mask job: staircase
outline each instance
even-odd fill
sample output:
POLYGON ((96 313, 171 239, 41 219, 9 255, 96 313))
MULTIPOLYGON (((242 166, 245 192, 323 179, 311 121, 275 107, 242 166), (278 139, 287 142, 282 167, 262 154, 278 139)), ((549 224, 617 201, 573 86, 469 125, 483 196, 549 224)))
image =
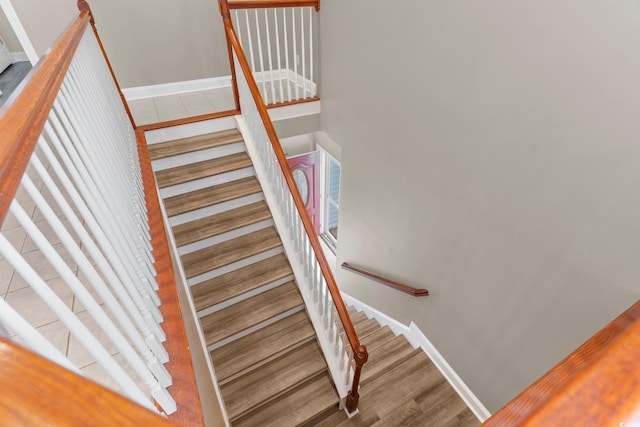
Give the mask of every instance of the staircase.
POLYGON ((350 419, 338 407, 339 400, 283 248, 239 132, 234 129, 211 134, 150 145, 149 149, 157 181, 214 367, 228 416, 233 426, 364 425, 433 425, 471 426, 479 423, 420 349, 415 349, 401 336, 395 336, 390 329, 351 309, 354 326, 370 355, 361 380, 360 414, 350 419))

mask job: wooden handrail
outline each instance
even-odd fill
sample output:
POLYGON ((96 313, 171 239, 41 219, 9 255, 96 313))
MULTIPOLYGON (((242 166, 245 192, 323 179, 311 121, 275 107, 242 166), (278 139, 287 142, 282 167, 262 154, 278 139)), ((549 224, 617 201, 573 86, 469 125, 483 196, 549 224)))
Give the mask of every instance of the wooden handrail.
POLYGON ((257 108, 264 125, 271 144, 290 191, 322 273, 324 277, 335 307, 354 355, 354 360, 356 365, 353 384, 347 398, 347 409, 352 413, 357 407, 359 396, 358 389, 361 369, 368 359, 367 349, 360 342, 328 263, 325 257, 310 217, 298 189, 266 107, 253 76, 252 72, 231 22, 229 10, 228 0, 219 0, 220 8, 222 15, 228 42, 237 55, 238 62, 245 76, 251 93, 256 103, 257 108))
POLYGON ((176 426, 176 424, 157 415, 116 393, 78 375, 11 342, 0 337, 0 382, 2 389, 0 396, 0 423, 4 426, 25 426, 42 427, 57 426, 76 427, 94 425, 109 427, 135 427, 152 425, 158 427, 176 426))
POLYGON ((345 262, 340 266, 344 269, 358 274, 376 281, 404 293, 411 295, 415 297, 422 296, 428 296, 430 292, 426 289, 420 289, 408 286, 382 276, 373 273, 360 268, 355 267, 345 262))
POLYGON ((582 345, 491 417, 483 425, 488 427, 519 426, 550 426, 571 425, 580 426, 637 425, 640 421, 640 324, 640 300, 582 345))
POLYGON ((230 9, 268 8, 297 7, 314 7, 318 12, 320 9, 320 0, 226 0, 230 9))
MULTIPOLYGON (((3 222, 52 107, 87 26, 91 24, 97 38, 97 33, 89 6, 84 0, 79 0, 78 5, 80 13, 47 55, 40 60, 23 82, 19 91, 0 110, 0 192, 0 224, 3 222)), ((160 287, 158 294, 163 304, 160 308, 165 320, 163 326, 167 339, 164 345, 171 358, 166 367, 172 376, 173 384, 169 389, 178 406, 178 411, 169 418, 190 426, 203 426, 204 422, 183 321, 177 296, 174 275, 150 161, 143 134, 137 132, 139 157, 149 218, 149 224, 158 283, 160 287)), ((97 39, 126 111, 134 127, 131 115, 99 38, 97 39)), ((81 411, 68 412, 69 418, 76 417, 78 412, 83 412, 95 402, 86 402, 81 411)), ((130 423, 121 425, 148 425, 130 416, 130 423)), ((47 369, 63 371, 55 374, 64 378, 66 371, 55 365, 47 369)), ((76 392, 84 395, 85 389, 79 388, 76 392)), ((91 386, 85 393, 91 396, 91 386)), ((69 421, 67 425, 79 425, 69 421)), ((92 382, 84 381, 83 386, 92 382)), ((21 401, 17 397, 14 402, 21 401)))
POLYGON ((0 109, 0 224, 3 223, 31 156, 78 46, 90 19, 88 11, 82 11, 54 46, 49 54, 43 57, 30 72, 22 83, 22 90, 0 109))

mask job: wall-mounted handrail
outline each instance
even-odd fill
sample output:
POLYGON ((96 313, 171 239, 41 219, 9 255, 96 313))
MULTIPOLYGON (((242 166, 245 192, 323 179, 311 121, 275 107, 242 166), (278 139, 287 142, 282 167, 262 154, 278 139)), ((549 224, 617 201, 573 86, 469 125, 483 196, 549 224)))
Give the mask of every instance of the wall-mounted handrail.
POLYGON ((235 53, 243 73, 247 78, 248 85, 263 123, 279 166, 303 225, 304 230, 309 240, 311 248, 314 253, 322 275, 326 281, 327 287, 348 341, 353 353, 355 365, 353 380, 346 402, 347 409, 351 412, 356 410, 359 398, 359 380, 362 368, 368 358, 367 349, 360 342, 328 263, 325 257, 317 235, 304 203, 301 197, 284 153, 256 83, 252 76, 252 72, 231 22, 229 6, 226 0, 219 0, 220 8, 227 36, 231 49, 235 53))
POLYGON ((345 262, 341 266, 344 270, 350 271, 368 278, 390 287, 399 291, 416 297, 429 295, 429 290, 421 288, 419 289, 398 282, 363 269, 355 267, 345 262))

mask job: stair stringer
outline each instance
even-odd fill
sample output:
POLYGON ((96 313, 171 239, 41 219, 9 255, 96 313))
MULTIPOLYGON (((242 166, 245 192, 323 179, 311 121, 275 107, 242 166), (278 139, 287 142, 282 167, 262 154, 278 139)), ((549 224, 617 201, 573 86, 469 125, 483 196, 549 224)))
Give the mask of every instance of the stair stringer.
MULTIPOLYGON (((191 344, 191 351, 203 351, 210 377, 218 403, 220 411, 226 427, 231 427, 230 420, 223 400, 222 395, 212 361, 207 348, 206 341, 197 313, 190 288, 186 276, 176 242, 174 237, 166 210, 163 202, 159 204, 165 228, 169 246, 169 251, 174 269, 174 273, 181 279, 176 281, 176 286, 182 286, 186 301, 180 300, 181 309, 184 317, 188 317, 193 322, 198 335, 199 345, 195 345, 191 344)), ((158 199, 163 200, 160 193, 160 189, 156 188, 158 199)), ((179 291, 179 295, 183 293, 179 291)))
MULTIPOLYGON (((340 400, 340 409, 344 408, 347 396, 353 377, 353 372, 350 361, 342 354, 342 361, 336 350, 336 344, 331 343, 329 329, 324 326, 325 322, 312 293, 312 284, 305 272, 305 268, 300 259, 300 255, 295 247, 293 234, 286 224, 284 216, 281 212, 276 190, 268 179, 269 174, 262 163, 254 140, 245 119, 241 116, 235 116, 237 126, 243 136, 248 154, 252 161, 256 176, 262 187, 267 204, 270 208, 275 225, 280 237, 299 289, 303 298, 306 309, 315 331, 318 342, 322 351, 340 400)), ((347 347, 349 343, 342 343, 347 347)))

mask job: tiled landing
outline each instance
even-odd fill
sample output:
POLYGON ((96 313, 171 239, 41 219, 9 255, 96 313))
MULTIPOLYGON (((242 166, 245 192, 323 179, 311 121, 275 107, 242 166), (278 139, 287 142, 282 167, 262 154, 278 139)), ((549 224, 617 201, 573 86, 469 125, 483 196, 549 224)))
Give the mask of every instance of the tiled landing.
POLYGON ((231 110, 235 108, 232 89, 231 86, 209 90, 149 98, 128 101, 129 106, 137 126, 145 125, 154 123, 231 110))

